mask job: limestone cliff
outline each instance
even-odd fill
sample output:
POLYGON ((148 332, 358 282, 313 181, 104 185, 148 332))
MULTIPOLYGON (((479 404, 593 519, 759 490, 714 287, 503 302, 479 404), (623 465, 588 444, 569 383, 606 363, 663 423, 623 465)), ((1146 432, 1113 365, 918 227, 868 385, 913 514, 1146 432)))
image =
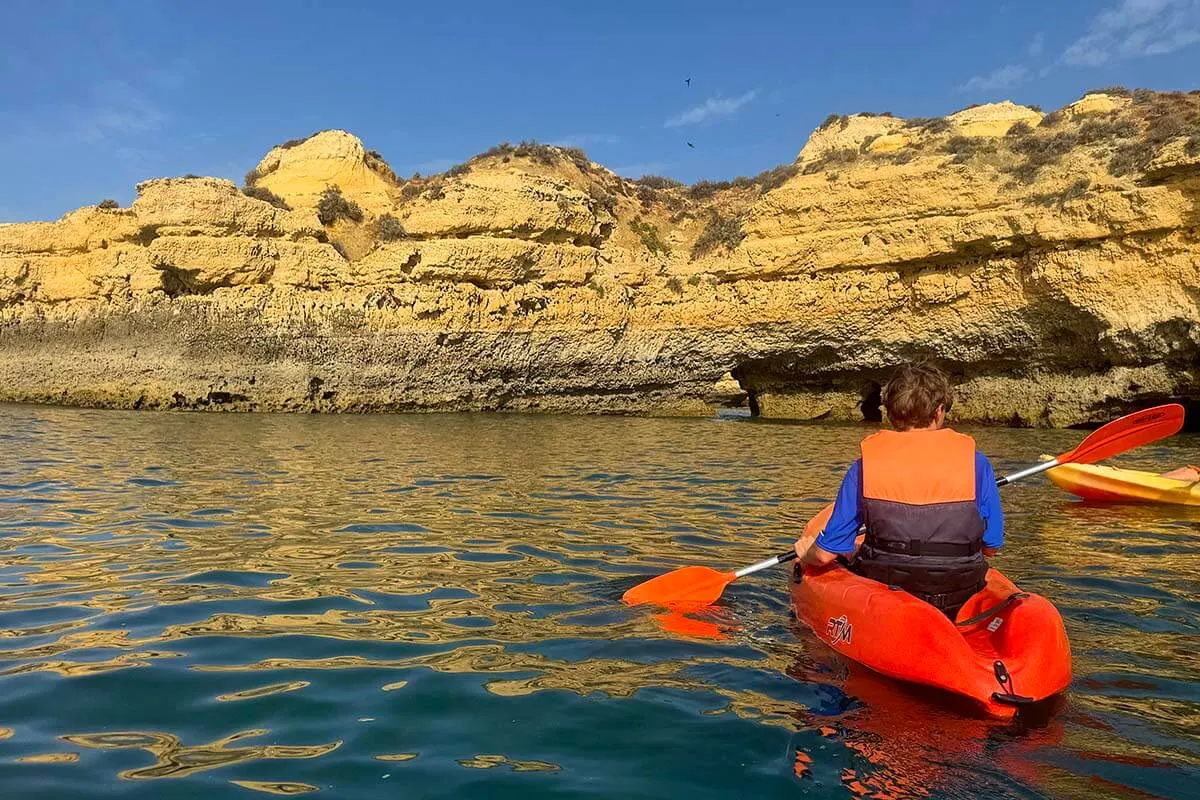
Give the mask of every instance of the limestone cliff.
POLYGON ((968 109, 943 119, 832 117, 812 136, 794 164, 727 184, 678 185, 666 179, 624 180, 578 151, 533 144, 503 145, 441 175, 403 180, 352 135, 332 130, 274 148, 249 175, 246 189, 213 177, 143 182, 131 208, 84 208, 51 223, 0 225, 0 399, 116 407, 350 411, 483 409, 639 413, 705 413, 746 393, 762 415, 856 419, 876 412, 878 384, 897 360, 929 355, 943 362, 959 384, 958 419, 1042 425, 1087 424, 1126 405, 1174 396, 1200 398, 1200 94, 1095 93, 1051 115, 1009 103, 968 109))

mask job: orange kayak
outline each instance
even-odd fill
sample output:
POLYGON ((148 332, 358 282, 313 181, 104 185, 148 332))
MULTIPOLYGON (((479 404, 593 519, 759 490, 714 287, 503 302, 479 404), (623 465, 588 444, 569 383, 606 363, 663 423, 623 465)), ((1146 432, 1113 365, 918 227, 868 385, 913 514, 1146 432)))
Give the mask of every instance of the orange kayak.
MULTIPOLYGON (((974 700, 988 715, 1002 718, 1014 716, 1021 708, 1055 696, 1067 688, 1071 679, 1071 650, 1060 614, 1046 598, 1022 591, 996 569, 988 570, 986 587, 966 602, 953 623, 940 611, 913 596, 835 566, 818 573, 806 573, 798 583, 793 576, 791 599, 796 616, 837 652, 883 675, 947 691, 974 700)), ((830 508, 809 523, 808 532, 824 527, 830 508)))

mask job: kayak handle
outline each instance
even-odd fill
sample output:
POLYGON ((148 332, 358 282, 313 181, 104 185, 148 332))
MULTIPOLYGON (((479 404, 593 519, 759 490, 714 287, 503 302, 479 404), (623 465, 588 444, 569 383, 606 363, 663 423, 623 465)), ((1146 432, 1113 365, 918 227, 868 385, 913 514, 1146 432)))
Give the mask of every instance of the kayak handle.
POLYGON ((797 554, 794 548, 788 551, 761 561, 737 571, 734 574, 737 579, 759 571, 776 566, 796 558, 797 554))
POLYGON ((1009 693, 993 692, 992 699, 997 702, 1020 707, 1033 705, 1038 701, 1034 698, 1009 693))

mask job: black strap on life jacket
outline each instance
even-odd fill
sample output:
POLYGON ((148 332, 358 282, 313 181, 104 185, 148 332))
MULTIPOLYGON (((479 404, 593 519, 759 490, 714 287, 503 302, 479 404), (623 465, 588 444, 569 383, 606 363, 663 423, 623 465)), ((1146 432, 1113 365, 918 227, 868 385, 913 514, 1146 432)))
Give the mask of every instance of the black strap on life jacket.
POLYGON ((873 548, 891 553, 918 557, 922 556, 941 557, 960 557, 971 556, 982 552, 982 542, 974 542, 967 544, 928 542, 923 542, 918 540, 902 541, 894 541, 875 538, 872 543, 873 548))

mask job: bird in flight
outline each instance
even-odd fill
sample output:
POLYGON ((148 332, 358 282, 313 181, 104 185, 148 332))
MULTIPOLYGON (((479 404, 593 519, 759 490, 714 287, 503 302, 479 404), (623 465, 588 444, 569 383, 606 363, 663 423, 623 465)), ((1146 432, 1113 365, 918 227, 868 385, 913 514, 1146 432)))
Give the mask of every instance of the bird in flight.
POLYGON ((689 87, 690 87, 691 79, 690 77, 689 77, 685 79, 685 85, 689 87))
POLYGON ((690 148, 695 149, 695 146, 691 141, 687 142, 687 146, 690 148))

